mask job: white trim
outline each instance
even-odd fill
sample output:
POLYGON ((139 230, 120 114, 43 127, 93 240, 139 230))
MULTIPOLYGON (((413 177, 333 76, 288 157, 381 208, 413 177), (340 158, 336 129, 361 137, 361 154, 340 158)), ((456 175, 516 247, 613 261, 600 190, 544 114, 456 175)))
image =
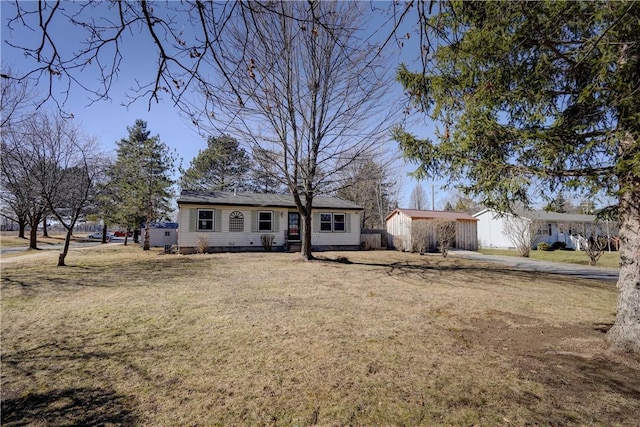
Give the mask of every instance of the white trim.
POLYGON ((258 211, 257 222, 257 231, 260 233, 273 232, 274 228, 274 211, 260 210, 262 211, 258 211), (260 215, 264 213, 268 213, 270 216, 270 221, 269 219, 270 226, 270 230, 262 229, 260 227, 261 222, 266 222, 266 219, 265 221, 261 221, 260 215))
POLYGON ((214 232, 215 230, 215 209, 213 209, 199 208, 198 210, 197 208, 196 225, 196 231, 201 232, 214 232), (200 212, 206 212, 204 211, 211 212, 211 228, 201 228, 200 225, 201 221, 209 221, 209 219, 201 220, 200 217, 200 212))

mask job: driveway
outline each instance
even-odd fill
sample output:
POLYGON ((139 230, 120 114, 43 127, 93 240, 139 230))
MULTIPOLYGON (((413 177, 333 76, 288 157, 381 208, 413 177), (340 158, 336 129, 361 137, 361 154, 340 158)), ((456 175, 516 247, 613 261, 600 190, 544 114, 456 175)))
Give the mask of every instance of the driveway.
POLYGON ((476 252, 459 250, 453 250, 449 252, 450 256, 495 263, 526 271, 534 271, 546 273, 570 276, 588 279, 596 279, 614 281, 618 280, 619 269, 593 266, 587 266, 574 264, 544 261, 512 256, 487 255, 476 252))

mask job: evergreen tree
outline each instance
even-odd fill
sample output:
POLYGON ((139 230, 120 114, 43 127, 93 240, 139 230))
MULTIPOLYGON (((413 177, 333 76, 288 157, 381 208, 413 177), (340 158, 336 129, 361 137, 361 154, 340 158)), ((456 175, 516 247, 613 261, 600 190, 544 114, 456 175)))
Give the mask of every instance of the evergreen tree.
POLYGON ((640 2, 583 1, 579 2, 441 2, 427 14, 428 7, 418 7, 424 43, 422 47, 423 68, 416 73, 401 66, 398 77, 417 105, 442 125, 438 141, 421 140, 400 129, 394 133, 406 156, 419 162, 418 175, 446 173, 452 183, 457 181, 466 194, 481 196, 481 202, 488 207, 509 210, 515 202, 529 203, 531 195, 544 184, 551 189, 584 189, 594 192, 604 189, 619 197, 621 265, 618 286, 620 293, 616 322, 608 335, 615 346, 640 352, 640 245, 640 39, 640 2))
POLYGON ((145 121, 137 119, 133 127, 126 127, 130 135, 117 142, 117 159, 111 171, 111 183, 118 201, 118 217, 128 226, 143 217, 146 223, 143 250, 149 250, 149 230, 150 224, 164 216, 170 209, 170 200, 173 195, 172 188, 173 182, 171 175, 174 169, 175 157, 164 143, 160 141, 159 136, 151 137, 145 121))
POLYGON ((261 147, 255 146, 252 152, 252 164, 250 174, 251 190, 258 193, 264 193, 283 194, 288 192, 284 177, 280 171, 278 164, 282 164, 283 159, 281 154, 272 150, 267 150, 261 147))
POLYGON ((249 156, 236 139, 224 135, 219 137, 210 136, 207 140, 207 148, 200 150, 196 157, 192 160, 188 169, 184 171, 180 181, 180 187, 185 190, 220 191, 246 190, 250 188, 248 174, 251 164, 249 156))
POLYGON ((563 213, 567 212, 566 206, 567 202, 563 194, 564 193, 559 193, 556 197, 547 204, 543 209, 548 212, 554 212, 563 213))

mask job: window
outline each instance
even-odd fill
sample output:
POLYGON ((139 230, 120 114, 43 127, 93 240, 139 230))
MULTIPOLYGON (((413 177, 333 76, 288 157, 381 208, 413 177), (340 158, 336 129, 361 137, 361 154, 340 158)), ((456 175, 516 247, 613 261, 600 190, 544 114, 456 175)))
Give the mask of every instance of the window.
POLYGON ((258 221, 258 231, 272 231, 273 229, 272 225, 273 221, 273 212, 271 211, 261 211, 259 212, 258 221))
POLYGON ((197 231, 214 231, 214 210, 198 209, 198 216, 197 231))
POLYGON ((244 230, 244 217, 242 213, 238 211, 235 211, 230 214, 229 219, 229 231, 232 232, 243 232, 244 230))
POLYGON ((332 214, 328 213, 321 213, 320 216, 320 231, 332 231, 332 214))
POLYGON ((169 231, 165 231, 164 234, 165 237, 169 237, 171 236, 171 232, 169 231))
POLYGON ((345 225, 346 219, 346 215, 343 213, 333 213, 335 214, 327 213, 320 213, 320 231, 327 232, 343 232, 346 230, 345 225))

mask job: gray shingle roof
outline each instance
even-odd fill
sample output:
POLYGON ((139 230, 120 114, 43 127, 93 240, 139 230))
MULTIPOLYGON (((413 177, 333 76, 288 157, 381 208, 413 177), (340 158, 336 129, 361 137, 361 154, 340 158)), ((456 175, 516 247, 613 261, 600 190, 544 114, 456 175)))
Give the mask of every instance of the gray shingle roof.
MULTIPOLYGON (((296 208, 295 203, 292 195, 272 194, 248 193, 237 192, 239 193, 217 191, 213 192, 195 191, 182 191, 177 201, 179 205, 186 204, 220 205, 239 206, 268 207, 296 208)), ((316 196, 313 200, 313 208, 320 209, 345 209, 362 210, 363 208, 356 204, 336 197, 316 196)))
POLYGON ((565 213, 552 212, 540 211, 529 211, 520 214, 520 216, 526 217, 532 219, 541 220, 549 222, 581 222, 590 223, 596 221, 596 216, 594 215, 573 214, 565 213))
MULTIPOLYGON (((595 222, 597 218, 595 215, 574 214, 553 212, 541 211, 519 211, 517 213, 519 217, 548 222, 583 223, 588 223, 595 222)), ((490 211, 496 214, 496 211, 489 209, 485 209, 473 215, 475 217, 480 215, 485 212, 490 211)))

